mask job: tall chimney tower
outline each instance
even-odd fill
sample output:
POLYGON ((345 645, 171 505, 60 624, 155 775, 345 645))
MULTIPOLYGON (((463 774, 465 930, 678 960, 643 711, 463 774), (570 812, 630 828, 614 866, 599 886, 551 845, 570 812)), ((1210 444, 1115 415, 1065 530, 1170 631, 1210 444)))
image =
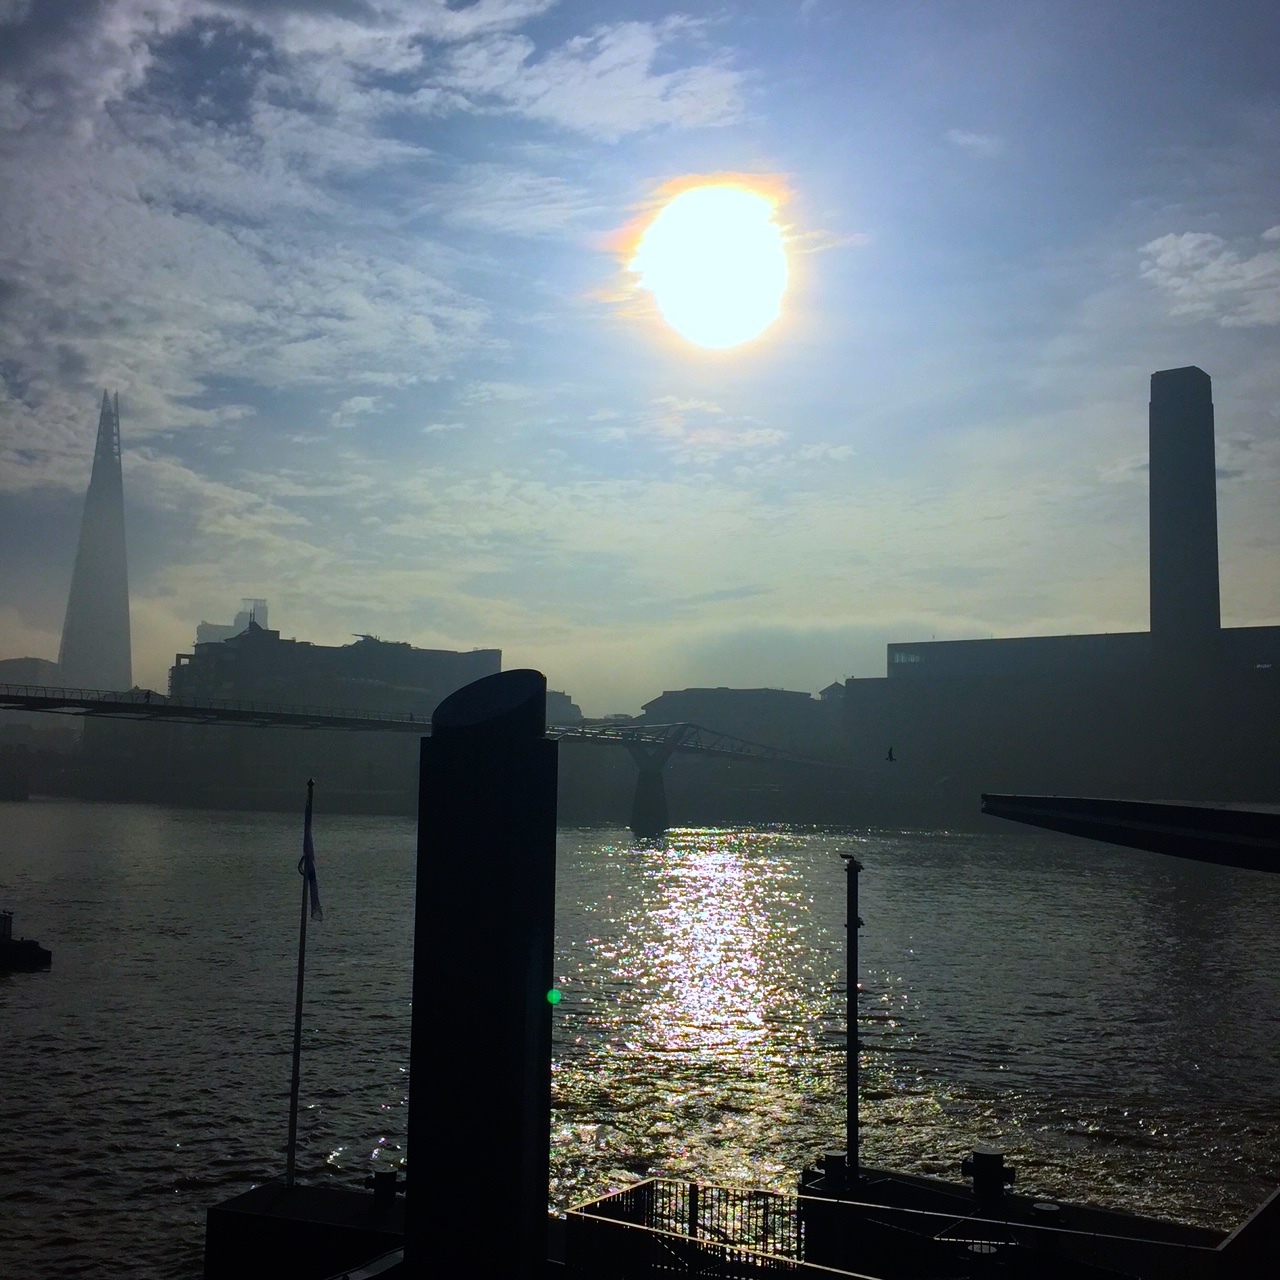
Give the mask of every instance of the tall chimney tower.
POLYGON ((1186 654, 1204 653, 1220 631, 1219 566, 1218 562, 1214 420, 1210 376, 1195 366, 1159 371, 1152 375, 1149 421, 1150 491, 1150 628, 1156 648, 1186 654))
POLYGON ((66 686, 121 691, 132 687, 129 603, 124 522, 118 400, 104 392, 91 477, 87 493, 59 654, 60 680, 66 686))

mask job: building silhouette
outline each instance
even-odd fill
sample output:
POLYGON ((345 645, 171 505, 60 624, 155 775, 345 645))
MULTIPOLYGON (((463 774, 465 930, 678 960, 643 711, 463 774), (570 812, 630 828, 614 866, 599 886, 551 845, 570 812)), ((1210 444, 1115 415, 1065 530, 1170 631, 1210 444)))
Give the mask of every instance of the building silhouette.
POLYGON ((719 733, 809 756, 825 755, 837 747, 839 718, 833 714, 831 701, 813 698, 808 692, 771 688, 734 688, 721 686, 666 690, 658 697, 643 704, 641 721, 653 725, 691 723, 719 733))
POLYGON ((1150 633, 1157 649, 1174 657, 1203 657, 1220 632, 1219 568, 1217 526, 1214 420, 1210 377, 1195 366, 1157 372, 1152 376, 1149 422, 1150 633))
POLYGON ((438 703, 466 684, 501 670, 501 650, 491 649, 460 651, 421 649, 404 642, 388 642, 371 635, 361 635, 349 646, 328 646, 286 638, 250 618, 243 631, 225 639, 195 644, 191 654, 178 654, 169 675, 169 694, 198 700, 214 698, 420 715, 426 721, 438 703))
POLYGON ((124 691, 132 686, 130 626, 118 399, 104 392, 90 482, 87 491, 58 659, 59 680, 62 685, 124 691))
POLYGON ((974 813, 981 791, 1068 793, 1152 799, 1255 801, 1280 800, 1280 779, 1274 770, 1274 728, 1280 713, 1280 626, 1221 628, 1220 621, 1214 423, 1210 377, 1197 367, 1157 371, 1150 380, 1150 631, 1142 632, 889 644, 886 677, 846 681, 844 705, 846 745, 849 761, 873 772, 894 744, 896 767, 870 786, 896 816, 906 807, 918 814, 974 813))
POLYGON ((240 611, 236 614, 232 623, 226 624, 213 623, 203 620, 198 624, 195 640, 196 645, 224 641, 245 631, 252 621, 262 628, 269 628, 268 602, 261 598, 242 598, 240 611))

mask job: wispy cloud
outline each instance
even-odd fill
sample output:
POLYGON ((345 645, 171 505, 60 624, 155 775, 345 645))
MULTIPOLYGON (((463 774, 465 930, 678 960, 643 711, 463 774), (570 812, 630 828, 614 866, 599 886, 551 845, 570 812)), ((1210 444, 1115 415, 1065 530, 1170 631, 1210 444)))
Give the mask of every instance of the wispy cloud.
POLYGON ((362 418, 381 412, 387 408, 388 402, 386 397, 363 395, 346 398, 329 417, 329 424, 331 428, 342 430, 353 428, 362 418))
POLYGON ((494 164, 464 165, 456 175, 439 184, 421 209, 438 214, 447 224, 508 235, 535 237, 562 235, 598 208, 586 192, 555 175, 540 174, 528 169, 494 164))
POLYGON ((998 135, 955 129, 950 129, 945 134, 946 140, 955 146, 975 157, 983 159, 995 159, 1004 154, 1006 147, 1005 139, 998 135))
MULTIPOLYGON (((1280 325, 1280 247, 1252 252, 1240 251, 1216 234, 1203 231, 1164 235, 1143 246, 1142 275, 1169 297, 1172 314, 1214 321, 1225 328, 1280 325)), ((1280 240, 1280 227, 1273 227, 1262 233, 1261 240, 1270 244, 1280 240)))
POLYGON ((729 414, 718 404, 705 400, 667 395, 654 399, 646 409, 629 420, 603 419, 606 424, 594 429, 605 440, 649 441, 681 463, 696 465, 706 465, 727 457, 759 454, 776 449, 786 438, 785 432, 740 415, 729 414))
POLYGON ((702 25, 683 18, 671 18, 661 22, 628 22, 599 28, 537 58, 530 38, 515 36, 462 46, 451 56, 446 82, 480 108, 493 103, 533 119, 562 126, 612 143, 629 134, 667 126, 686 128, 728 124, 742 112, 742 76, 719 55, 696 65, 658 72, 654 65, 676 45, 698 38, 702 25))

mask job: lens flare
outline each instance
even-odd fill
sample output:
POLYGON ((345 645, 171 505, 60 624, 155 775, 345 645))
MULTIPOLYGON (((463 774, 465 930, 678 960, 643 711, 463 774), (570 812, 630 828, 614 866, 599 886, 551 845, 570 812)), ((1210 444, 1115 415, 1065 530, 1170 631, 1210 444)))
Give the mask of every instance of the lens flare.
POLYGON ((663 207, 642 234, 628 268, 638 276, 641 287, 650 291, 666 323, 689 342, 708 349, 729 349, 758 337, 778 319, 788 279, 788 265, 782 229, 775 220, 776 203, 764 194, 734 183, 693 187, 678 194, 663 207))

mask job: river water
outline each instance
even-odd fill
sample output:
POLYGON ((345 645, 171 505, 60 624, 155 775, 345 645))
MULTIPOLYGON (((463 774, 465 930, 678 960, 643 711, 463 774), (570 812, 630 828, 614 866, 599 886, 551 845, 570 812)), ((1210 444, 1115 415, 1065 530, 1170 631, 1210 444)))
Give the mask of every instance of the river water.
MULTIPOLYGON (((562 831, 559 842, 557 984, 551 1201, 561 1207, 653 1172, 783 1189, 822 1149, 843 1145, 844 852, 861 859, 864 1156, 870 1164, 951 1175, 973 1144, 1003 1147, 1024 1190, 1230 1227, 1280 1181, 1275 1125, 1280 1114, 1280 879, 1002 828, 983 833, 686 829, 641 849, 621 830, 562 831)), ((205 1208, 284 1170, 299 890, 297 817, 38 801, 0 806, 0 903, 17 911, 16 929, 54 949, 51 973, 0 977, 0 1270, 15 1277, 200 1275, 205 1208)), ((299 1178, 358 1186, 372 1166, 405 1163, 414 833, 411 819, 320 816, 315 831, 325 919, 309 932, 299 1178)), ((460 972, 433 985, 444 1049, 483 997, 460 972)))

